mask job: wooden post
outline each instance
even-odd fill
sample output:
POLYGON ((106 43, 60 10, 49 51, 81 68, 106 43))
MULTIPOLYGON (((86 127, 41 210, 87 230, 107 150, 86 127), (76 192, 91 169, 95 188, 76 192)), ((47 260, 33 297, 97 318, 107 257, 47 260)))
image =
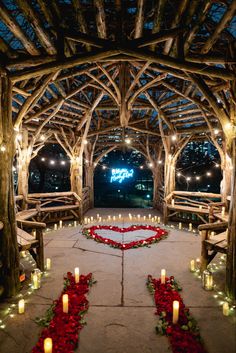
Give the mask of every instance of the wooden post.
POLYGON ((223 176, 220 187, 221 191, 222 199, 223 203, 227 201, 227 196, 230 196, 231 192, 231 187, 232 169, 232 163, 231 159, 227 153, 224 153, 223 158, 221 155, 221 162, 222 176, 223 176))
POLYGON ((13 167, 13 160, 15 152, 15 147, 14 143, 15 135, 12 122, 12 86, 8 78, 5 74, 2 74, 0 80, 0 144, 0 206, 0 220, 3 224, 3 229, 0 230, 0 296, 7 297, 15 295, 19 288, 19 253, 17 241, 16 231, 15 210, 12 167, 13 167))
POLYGON ((80 210, 80 219, 82 219, 83 213, 83 170, 82 157, 80 153, 76 154, 75 154, 71 160, 70 175, 71 187, 71 191, 75 192, 81 199, 80 210))
POLYGON ((23 129, 22 134, 22 141, 19 142, 18 155, 18 193, 19 195, 23 195, 24 200, 23 209, 24 207, 25 209, 26 205, 25 199, 26 200, 28 196, 28 185, 29 167, 31 159, 31 154, 28 148, 28 131, 27 129, 23 129))
POLYGON ((89 194, 90 204, 90 208, 93 208, 94 206, 94 165, 89 164, 89 165, 86 166, 85 173, 86 186, 89 187, 89 194))
POLYGON ((160 193, 159 193, 161 185, 162 185, 162 173, 161 166, 156 163, 155 163, 152 170, 153 174, 153 208, 160 209, 161 207, 160 193))
POLYGON ((232 145, 232 160, 233 168, 232 179, 231 198, 229 214, 228 237, 228 250, 227 254, 226 273, 226 292, 227 296, 236 301, 236 201, 235 203, 236 197, 236 137, 234 137, 232 145))

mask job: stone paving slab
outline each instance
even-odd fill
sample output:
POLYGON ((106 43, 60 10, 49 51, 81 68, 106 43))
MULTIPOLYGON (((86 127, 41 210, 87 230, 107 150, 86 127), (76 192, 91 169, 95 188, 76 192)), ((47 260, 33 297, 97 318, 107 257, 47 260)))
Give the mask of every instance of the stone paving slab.
POLYGON ((168 341, 165 337, 157 336, 155 332, 156 317, 155 317, 153 308, 130 308, 122 307, 118 308, 98 307, 90 307, 86 320, 88 325, 82 330, 80 337, 81 338, 80 347, 76 352, 85 353, 154 353, 169 353, 168 341))

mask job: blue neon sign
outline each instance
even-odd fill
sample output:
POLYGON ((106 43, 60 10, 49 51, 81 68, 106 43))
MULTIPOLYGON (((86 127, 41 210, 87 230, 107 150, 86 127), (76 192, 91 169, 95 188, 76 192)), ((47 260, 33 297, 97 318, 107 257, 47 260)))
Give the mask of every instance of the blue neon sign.
POLYGON ((124 179, 132 178, 134 173, 134 171, 133 169, 121 168, 115 168, 117 169, 112 169, 112 174, 110 180, 111 183, 116 181, 120 183, 122 183, 124 179))

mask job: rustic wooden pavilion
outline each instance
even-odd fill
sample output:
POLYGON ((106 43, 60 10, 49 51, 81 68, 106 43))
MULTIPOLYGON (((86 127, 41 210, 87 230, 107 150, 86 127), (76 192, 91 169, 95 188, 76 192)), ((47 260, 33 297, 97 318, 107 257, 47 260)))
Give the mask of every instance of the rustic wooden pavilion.
MULTIPOLYGON (((104 155, 131 142, 130 147, 140 151, 148 160, 152 168, 154 184, 153 206, 163 210, 165 218, 181 214, 181 208, 197 215, 202 224, 208 215, 212 225, 204 224, 200 226, 206 239, 208 230, 228 229, 226 274, 226 290, 229 297, 236 299, 236 75, 236 0, 178 0, 173 1, 163 0, 59 0, 1 0, 0 5, 0 174, 0 291, 2 296, 13 296, 19 288, 19 251, 16 225, 36 229, 36 243, 41 243, 43 223, 61 217, 60 208, 46 207, 51 200, 65 201, 65 220, 70 216, 80 218, 87 209, 93 207, 93 176, 96 165, 104 155), (175 165, 180 154, 189 141, 212 141, 220 154, 223 179, 221 187, 220 203, 214 205, 192 200, 192 196, 201 196, 210 201, 215 195, 200 195, 175 191, 175 165), (30 162, 46 143, 59 143, 70 158, 71 193, 28 195, 28 171, 30 162), (12 172, 15 156, 18 162, 18 196, 14 196, 12 172), (214 207, 219 209, 223 204, 227 215, 219 224, 214 216, 214 207)), ((43 253, 36 256, 43 267, 43 253)))

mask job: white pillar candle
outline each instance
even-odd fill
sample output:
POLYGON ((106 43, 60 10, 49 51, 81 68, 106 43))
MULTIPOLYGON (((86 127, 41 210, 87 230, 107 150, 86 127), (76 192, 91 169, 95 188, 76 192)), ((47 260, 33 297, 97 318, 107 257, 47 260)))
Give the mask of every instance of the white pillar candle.
POLYGON ((91 222, 93 222, 93 216, 91 216, 91 222))
POLYGON ((80 274, 79 273, 79 269, 77 266, 74 270, 75 278, 75 283, 79 283, 80 274))
POLYGON ((23 314, 25 311, 25 303, 24 299, 20 299, 22 300, 19 300, 18 305, 18 312, 19 314, 23 314))
POLYGON ((84 224, 87 224, 88 220, 88 218, 86 216, 84 219, 84 224))
POLYGON ((87 219, 87 224, 90 224, 90 218, 87 219))
POLYGON ((196 261, 197 268, 199 269, 201 264, 200 258, 197 258, 196 261))
POLYGON ((178 226, 179 230, 182 230, 182 223, 180 221, 178 226))
POLYGON ((49 270, 51 269, 51 260, 52 259, 48 258, 46 260, 46 269, 49 270))
POLYGON ((161 271, 161 284, 165 284, 166 271, 167 270, 163 269, 161 271))
POLYGON ((113 221, 117 220, 116 219, 116 216, 113 216, 113 221))
POLYGON ((157 223, 161 224, 159 223, 161 223, 161 218, 159 216, 157 219, 157 223))
POLYGON ((44 353, 52 353, 53 343, 52 344, 52 340, 51 338, 48 338, 44 339, 44 353))
POLYGON ((193 230, 192 225, 192 223, 189 223, 189 231, 192 231, 193 230))
POLYGON ((61 219, 59 222, 59 228, 62 228, 63 223, 61 219))
POLYGON ((146 216, 143 216, 143 220, 145 221, 146 220, 146 216))
POLYGON ((102 220, 102 217, 99 217, 99 222, 103 221, 102 220))
POLYGON ((150 215, 149 213, 148 218, 151 219, 151 214, 150 215))
POLYGON ((57 224, 55 222, 54 226, 54 230, 57 230, 57 224))
POLYGON ((195 260, 194 259, 190 261, 190 272, 195 272, 195 260))
POLYGON ((121 219, 121 214, 119 214, 119 219, 121 219))
POLYGON ((97 219, 99 219, 100 215, 98 213, 97 215, 97 219))
POLYGON ((225 216, 225 207, 223 205, 222 209, 222 213, 221 211, 222 216, 225 216))
POLYGON ((75 219, 74 223, 74 227, 77 227, 77 221, 75 219))
POLYGON ((32 278, 33 284, 33 289, 39 289, 39 282, 38 275, 37 274, 33 274, 32 278))
POLYGON ((223 314, 224 316, 228 316, 229 314, 229 306, 228 302, 224 302, 223 305, 223 314))
POLYGON ((33 230, 32 233, 33 236, 36 237, 36 230, 33 230))
POLYGON ((108 216, 108 220, 111 220, 111 216, 109 214, 108 216))
POLYGON ((140 219, 140 214, 137 215, 138 219, 139 221, 140 219))
POLYGON ((210 236, 214 236, 215 234, 215 232, 213 230, 210 234, 210 236))
POLYGON ((179 314, 179 301, 175 301, 177 300, 173 301, 173 316, 172 320, 173 324, 176 324, 178 322, 179 314))
POLYGON ((174 206, 175 204, 175 200, 173 198, 171 201, 171 205, 174 206))
POLYGON ((68 313, 69 305, 69 303, 68 294, 64 294, 62 297, 63 312, 66 313, 68 313))

